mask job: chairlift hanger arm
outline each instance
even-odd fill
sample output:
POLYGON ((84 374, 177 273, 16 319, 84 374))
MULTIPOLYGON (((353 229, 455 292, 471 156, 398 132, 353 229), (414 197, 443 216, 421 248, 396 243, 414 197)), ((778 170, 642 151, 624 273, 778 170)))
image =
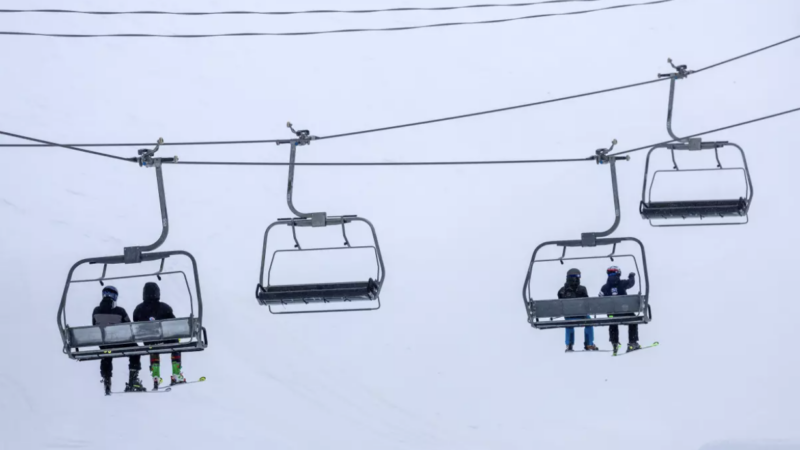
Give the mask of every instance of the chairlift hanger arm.
POLYGON ((616 169, 616 161, 629 161, 628 155, 624 156, 620 156, 608 155, 617 143, 617 139, 614 139, 610 148, 606 149, 598 149, 593 157, 598 165, 607 164, 610 166, 615 214, 615 219, 613 224, 608 230, 601 232, 594 232, 582 233, 581 240, 583 246, 591 247, 596 246, 599 238, 605 237, 611 235, 617 228, 621 220, 620 207, 616 169))
POLYGON ((309 130, 302 130, 296 131, 292 126, 291 122, 287 122, 287 126, 297 137, 296 139, 282 140, 277 141, 275 145, 290 144, 290 152, 289 171, 287 187, 287 204, 289 208, 297 217, 305 219, 311 219, 313 226, 323 226, 327 225, 327 216, 326 212, 306 213, 301 212, 293 205, 293 192, 294 174, 296 155, 296 150, 297 146, 310 145, 312 141, 318 138, 310 134, 309 130))
POLYGON ((162 164, 167 163, 177 163, 178 157, 164 158, 157 158, 154 156, 163 142, 163 138, 159 138, 154 149, 139 149, 137 161, 140 166, 146 168, 155 167, 162 226, 162 232, 158 239, 152 244, 145 246, 134 246, 125 248, 124 252, 126 263, 132 263, 141 262, 143 257, 142 253, 155 250, 161 246, 167 238, 169 231, 169 226, 167 209, 163 179, 162 164))
POLYGON ((667 61, 676 69, 676 73, 666 74, 658 74, 658 78, 670 78, 670 88, 668 105, 667 124, 667 130, 670 137, 678 143, 668 144, 667 148, 674 150, 678 150, 682 149, 689 150, 715 149, 727 143, 725 142, 702 142, 702 138, 682 138, 676 135, 672 128, 676 80, 685 79, 696 71, 688 70, 686 65, 675 66, 671 58, 667 61))

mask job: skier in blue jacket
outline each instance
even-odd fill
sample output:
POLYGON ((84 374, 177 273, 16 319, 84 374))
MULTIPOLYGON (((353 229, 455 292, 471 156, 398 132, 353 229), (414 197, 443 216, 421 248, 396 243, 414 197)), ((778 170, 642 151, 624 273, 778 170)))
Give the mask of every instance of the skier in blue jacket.
MULTIPOLYGON (((626 290, 635 286, 635 273, 629 273, 628 279, 624 281, 621 280, 621 269, 616 266, 612 266, 607 269, 608 280, 602 287, 599 296, 607 296, 628 295, 626 290)), ((628 326, 628 344, 627 351, 637 350, 641 348, 638 342, 638 324, 632 324, 628 326)), ((609 328, 610 341, 612 345, 614 354, 616 354, 620 346, 618 325, 610 325, 609 328)), ((616 316, 633 316, 636 314, 630 313, 624 313, 620 314, 616 314, 616 316)))

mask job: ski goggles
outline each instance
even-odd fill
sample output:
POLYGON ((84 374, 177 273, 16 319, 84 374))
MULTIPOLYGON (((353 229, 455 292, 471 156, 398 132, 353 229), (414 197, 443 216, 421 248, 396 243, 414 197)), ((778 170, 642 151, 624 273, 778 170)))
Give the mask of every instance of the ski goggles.
POLYGON ((570 278, 579 278, 577 279, 581 278, 581 275, 579 274, 568 274, 567 277, 570 278))
POLYGON ((118 299, 118 292, 115 290, 104 289, 102 292, 103 298, 108 297, 115 301, 118 299))
POLYGON ((621 271, 617 270, 608 270, 607 273, 609 275, 620 275, 621 273, 621 271))

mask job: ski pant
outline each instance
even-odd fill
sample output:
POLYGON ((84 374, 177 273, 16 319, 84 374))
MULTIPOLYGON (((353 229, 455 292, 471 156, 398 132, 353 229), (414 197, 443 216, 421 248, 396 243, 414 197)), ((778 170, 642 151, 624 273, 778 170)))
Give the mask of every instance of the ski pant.
MULTIPOLYGON (((179 365, 181 362, 181 353, 179 352, 173 352, 171 355, 171 360, 174 364, 176 361, 179 365)), ((150 362, 151 366, 154 364, 160 364, 160 355, 158 354, 151 354, 150 357, 150 362)))
MULTIPOLYGON (((594 345, 594 331, 592 326, 584 327, 584 345, 594 345)), ((565 341, 566 345, 574 345, 575 338, 574 327, 569 327, 565 329, 565 341)), ((579 317, 566 317, 565 320, 578 320, 584 318, 590 318, 589 316, 583 317, 577 316, 579 317)))
MULTIPOLYGON (((151 373, 157 374, 160 378, 160 354, 150 354, 150 369, 151 373), (156 364, 158 368, 158 372, 154 372, 154 367, 156 364)), ((178 363, 179 368, 181 364, 181 352, 171 352, 171 359, 172 363, 178 363)), ((144 345, 149 346, 163 344, 176 344, 180 341, 176 340, 167 340, 169 341, 151 342, 145 342, 144 345)))
MULTIPOLYGON (((632 325, 628 325, 628 343, 638 342, 639 338, 638 333, 638 327, 637 323, 632 325)), ((609 325, 609 332, 610 342, 615 343, 619 343, 619 330, 618 325, 609 325)), ((628 313, 623 314, 614 315, 618 317, 621 316, 633 316, 636 314, 628 313)))
MULTIPOLYGON (((113 370, 113 358, 101 358, 100 368, 101 376, 105 378, 111 378, 113 370)), ((129 370, 141 370, 141 361, 139 355, 129 356, 129 370)), ((128 347, 130 346, 126 345, 111 345, 109 346, 100 346, 101 349, 110 349, 128 347)))

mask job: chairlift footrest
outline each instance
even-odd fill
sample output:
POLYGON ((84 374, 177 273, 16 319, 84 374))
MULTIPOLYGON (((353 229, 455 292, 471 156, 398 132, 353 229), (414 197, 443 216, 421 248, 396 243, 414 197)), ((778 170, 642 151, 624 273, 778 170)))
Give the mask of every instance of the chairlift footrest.
POLYGON ((367 300, 376 300, 379 292, 379 285, 372 279, 365 282, 352 282, 294 285, 276 285, 257 288, 257 298, 262 305, 276 305, 298 303, 322 303, 367 300))
POLYGON ((641 203, 640 208, 640 212, 643 218, 648 219, 683 218, 720 217, 729 217, 733 216, 738 217, 745 216, 747 212, 747 201, 743 198, 738 199, 722 200, 686 201, 660 202, 641 203))
POLYGON ((567 320, 560 320, 532 322, 531 324, 534 328, 541 329, 552 329, 578 327, 578 328, 590 326, 595 327, 601 327, 615 325, 624 325, 645 324, 649 323, 649 319, 643 315, 629 316, 606 318, 567 320))

